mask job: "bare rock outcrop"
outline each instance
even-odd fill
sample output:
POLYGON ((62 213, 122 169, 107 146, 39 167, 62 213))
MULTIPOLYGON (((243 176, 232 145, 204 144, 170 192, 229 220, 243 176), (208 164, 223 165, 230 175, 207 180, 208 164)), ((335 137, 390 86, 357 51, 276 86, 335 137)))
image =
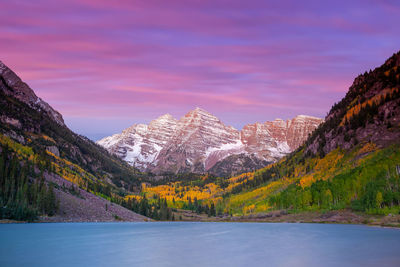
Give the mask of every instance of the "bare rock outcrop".
POLYGON ((0 60, 0 89, 7 95, 11 95, 14 97, 30 106, 30 107, 39 111, 43 111, 47 113, 50 117, 60 125, 65 126, 64 121, 62 115, 51 107, 48 103, 37 97, 33 90, 25 83, 10 69, 4 64, 0 60))

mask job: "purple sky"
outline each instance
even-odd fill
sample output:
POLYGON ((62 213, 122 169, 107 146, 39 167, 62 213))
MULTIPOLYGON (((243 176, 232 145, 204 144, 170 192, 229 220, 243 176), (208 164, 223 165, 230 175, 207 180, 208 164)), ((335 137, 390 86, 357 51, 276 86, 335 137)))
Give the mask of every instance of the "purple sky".
POLYGON ((34 89, 37 94, 62 113, 70 128, 95 140, 101 137, 118 132, 134 123, 145 123, 167 112, 178 118, 197 106, 209 111, 226 123, 240 129, 244 124, 281 118, 286 119, 302 114, 324 117, 334 102, 342 98, 356 75, 382 64, 385 59, 400 49, 400 0, 325 1, 257 1, 213 0, 187 1, 169 0, 147 1, 71 0, 64 1, 42 0, 0 0, 0 59, 11 68, 34 89))

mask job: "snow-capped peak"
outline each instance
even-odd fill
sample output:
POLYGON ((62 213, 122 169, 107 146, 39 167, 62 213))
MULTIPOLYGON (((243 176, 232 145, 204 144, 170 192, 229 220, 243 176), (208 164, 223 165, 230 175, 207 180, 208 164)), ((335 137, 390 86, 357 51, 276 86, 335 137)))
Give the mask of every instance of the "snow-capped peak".
POLYGON ((322 120, 301 115, 291 120, 286 121, 278 119, 271 122, 248 124, 240 131, 226 125, 213 115, 203 109, 197 107, 178 120, 169 114, 165 114, 152 121, 148 125, 142 124, 135 124, 118 134, 102 139, 98 143, 128 162, 142 170, 148 170, 156 173, 169 172, 205 172, 218 162, 231 155, 240 154, 256 157, 266 162, 274 161, 290 152, 302 143, 311 131, 315 129, 322 120))

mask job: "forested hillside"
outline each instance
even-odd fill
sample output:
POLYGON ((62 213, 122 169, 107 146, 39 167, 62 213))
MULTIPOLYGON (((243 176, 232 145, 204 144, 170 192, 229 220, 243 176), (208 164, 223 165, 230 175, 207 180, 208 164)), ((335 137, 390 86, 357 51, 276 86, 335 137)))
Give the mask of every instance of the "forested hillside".
POLYGON ((7 146, 1 146, 0 161, 0 218, 10 218, 18 220, 25 220, 32 221, 36 219, 39 214, 46 214, 52 216, 57 212, 58 207, 58 203, 56 199, 52 184, 47 185, 43 175, 43 171, 46 167, 47 162, 43 161, 38 162, 39 169, 35 171, 35 165, 30 161, 21 158, 7 146))
POLYGON ((140 184, 139 178, 140 174, 137 170, 115 157, 111 155, 104 149, 88 139, 74 133, 65 126, 59 124, 44 113, 39 110, 37 110, 0 90, 0 115, 1 121, 0 128, 0 132, 25 145, 31 147, 33 151, 43 156, 48 151, 57 156, 67 160, 79 166, 83 169, 99 177, 109 178, 115 185, 123 187, 136 186, 140 184))
MULTIPOLYGON (((0 203, 1 209, 0 218, 4 218, 20 220, 35 220, 40 215, 54 215, 57 210, 57 201, 64 202, 65 198, 54 199, 51 187, 56 186, 51 177, 58 177, 73 185, 68 188, 57 188, 58 191, 66 192, 70 195, 76 195, 81 198, 77 192, 83 190, 99 197, 150 217, 159 218, 158 211, 162 209, 161 204, 149 204, 145 201, 138 202, 124 198, 132 191, 139 192, 141 183, 146 180, 146 175, 127 164, 90 140, 73 132, 64 124, 62 116, 44 101, 37 97, 31 88, 26 84, 12 71, 0 62, 0 145, 1 157, 0 168, 1 188, 0 203)), ((64 211, 57 212, 62 215, 64 211)))

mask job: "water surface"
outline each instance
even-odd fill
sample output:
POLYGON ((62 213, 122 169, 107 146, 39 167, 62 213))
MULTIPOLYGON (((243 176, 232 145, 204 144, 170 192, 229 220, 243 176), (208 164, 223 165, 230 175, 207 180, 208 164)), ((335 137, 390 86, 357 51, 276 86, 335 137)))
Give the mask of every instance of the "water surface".
POLYGON ((166 266, 338 266, 400 266, 400 230, 353 225, 262 223, 199 223, 177 222, 157 222, 153 223, 66 223, 44 224, 10 224, 0 225, 0 266, 166 266))

